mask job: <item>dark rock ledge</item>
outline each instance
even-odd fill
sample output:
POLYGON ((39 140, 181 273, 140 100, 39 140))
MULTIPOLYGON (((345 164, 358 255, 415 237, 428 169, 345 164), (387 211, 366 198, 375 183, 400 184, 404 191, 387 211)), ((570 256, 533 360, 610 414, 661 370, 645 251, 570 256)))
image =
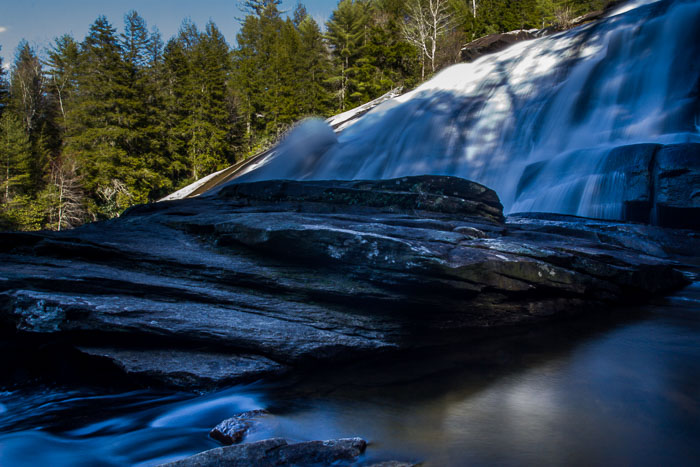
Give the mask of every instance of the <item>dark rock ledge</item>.
POLYGON ((564 315, 599 313, 611 305, 634 303, 677 289, 688 283, 670 256, 683 251, 697 252, 700 245, 695 232, 552 215, 519 215, 504 220, 498 196, 486 187, 455 177, 422 176, 380 181, 326 182, 275 181, 228 185, 205 197, 135 207, 116 220, 87 225, 68 232, 0 233, 0 331, 25 342, 58 342, 149 384, 208 388, 266 377, 320 362, 348 361, 383 352, 468 340, 472 330, 540 321, 564 315))
POLYGON ((280 437, 247 444, 243 444, 212 449, 175 462, 164 464, 160 467, 245 467, 254 466, 261 467, 284 466, 313 466, 348 465, 348 461, 352 461, 365 452, 367 442, 360 438, 347 438, 323 441, 313 441, 298 443, 289 443, 280 437))

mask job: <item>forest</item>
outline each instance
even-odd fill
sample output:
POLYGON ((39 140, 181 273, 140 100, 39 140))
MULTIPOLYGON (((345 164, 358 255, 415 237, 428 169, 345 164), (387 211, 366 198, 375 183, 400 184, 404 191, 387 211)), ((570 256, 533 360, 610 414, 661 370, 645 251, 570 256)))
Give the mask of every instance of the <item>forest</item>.
POLYGON ((309 116, 327 117, 362 104, 394 88, 410 89, 445 67, 458 62, 463 44, 490 33, 554 26, 562 29, 576 16, 601 8, 605 0, 341 0, 325 24, 318 24, 300 2, 291 12, 282 10, 280 0, 246 0, 244 18, 226 18, 222 21, 240 21, 240 31, 231 46, 213 21, 201 28, 185 19, 176 35, 166 40, 135 11, 126 12, 121 31, 100 15, 81 41, 67 34, 57 38, 44 50, 34 50, 27 41, 20 42, 8 71, 0 64, 0 230, 68 229, 87 222, 116 217, 130 206, 156 200, 200 178, 273 145, 296 121, 309 116))

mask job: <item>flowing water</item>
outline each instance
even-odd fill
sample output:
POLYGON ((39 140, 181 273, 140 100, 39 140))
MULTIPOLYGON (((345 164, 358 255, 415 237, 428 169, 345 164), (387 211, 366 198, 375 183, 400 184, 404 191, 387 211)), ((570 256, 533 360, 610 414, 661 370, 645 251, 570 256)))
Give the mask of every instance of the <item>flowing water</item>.
POLYGON ((700 3, 696 0, 633 1, 601 21, 551 36, 517 44, 504 51, 446 69, 415 90, 379 106, 334 138, 329 129, 316 120, 301 125, 293 136, 240 181, 282 178, 297 179, 373 179, 426 174, 453 175, 475 180, 496 190, 508 212, 533 211, 554 212, 612 219, 621 219, 625 182, 625 171, 610 167, 605 161, 612 148, 639 143, 662 143, 700 142, 700 3))
POLYGON ((305 376, 293 382, 239 387, 201 396, 143 391, 108 394, 86 388, 42 387, 0 393, 0 466, 96 466, 153 465, 218 446, 206 433, 221 420, 243 411, 265 407, 271 412, 245 440, 252 441, 277 436, 298 440, 361 436, 371 442, 363 462, 393 459, 423 461, 435 466, 496 465, 699 465, 700 455, 700 281, 676 295, 635 312, 633 317, 555 324, 465 346, 383 363, 359 362, 352 367, 305 376))

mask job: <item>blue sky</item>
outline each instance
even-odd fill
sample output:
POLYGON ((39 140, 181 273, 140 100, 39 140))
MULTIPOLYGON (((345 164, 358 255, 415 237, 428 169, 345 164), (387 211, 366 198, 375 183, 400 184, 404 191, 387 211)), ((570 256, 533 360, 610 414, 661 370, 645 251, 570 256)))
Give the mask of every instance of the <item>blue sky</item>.
MULTIPOLYGON (((76 40, 81 41, 98 15, 104 14, 120 32, 123 25, 123 15, 134 8, 147 22, 149 27, 157 26, 166 41, 176 33, 183 19, 189 18, 202 28, 210 18, 215 22, 231 45, 235 45, 235 36, 239 27, 236 18, 243 16, 238 7, 240 0, 173 0, 167 1, 145 0, 1 0, 0 13, 0 54, 3 58, 3 65, 8 66, 13 60, 17 45, 21 39, 25 39, 40 52, 52 43, 53 39, 65 33, 72 34, 76 40)), ((326 21, 337 4, 337 0, 302 0, 311 15, 321 24, 326 21)), ((283 0, 282 9, 292 12, 298 0, 283 0)))

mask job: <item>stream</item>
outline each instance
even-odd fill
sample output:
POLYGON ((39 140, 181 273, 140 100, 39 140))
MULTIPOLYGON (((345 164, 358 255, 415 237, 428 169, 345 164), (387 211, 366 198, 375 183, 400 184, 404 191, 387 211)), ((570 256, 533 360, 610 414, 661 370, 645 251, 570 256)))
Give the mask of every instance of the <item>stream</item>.
POLYGON ((245 443, 277 436, 297 441, 359 436, 371 442, 361 463, 389 460, 425 461, 427 465, 696 465, 700 460, 700 283, 696 274, 693 284, 675 295, 639 309, 627 310, 604 319, 580 320, 515 330, 512 334, 386 362, 355 362, 351 365, 297 376, 293 381, 251 384, 202 395, 146 390, 110 393, 95 388, 40 385, 31 389, 11 390, 0 388, 0 466, 89 466, 154 465, 218 446, 207 434, 219 421, 246 410, 265 409, 270 411, 246 438, 245 443))

